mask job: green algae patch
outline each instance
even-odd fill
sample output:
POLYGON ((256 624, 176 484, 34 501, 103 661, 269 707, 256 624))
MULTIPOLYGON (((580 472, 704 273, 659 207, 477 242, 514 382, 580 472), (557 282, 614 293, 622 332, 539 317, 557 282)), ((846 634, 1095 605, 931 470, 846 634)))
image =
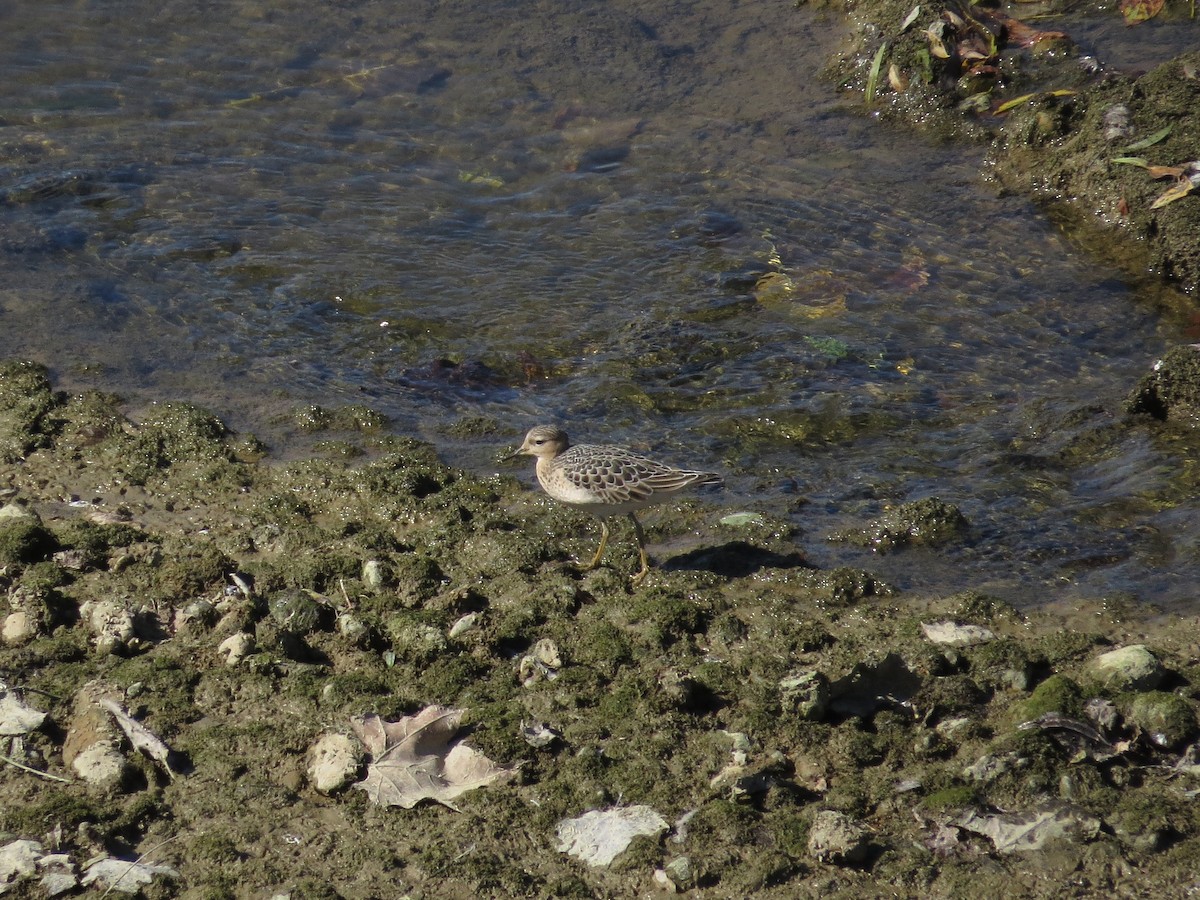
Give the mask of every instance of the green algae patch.
POLYGON ((33 516, 20 516, 18 517, 0 518, 0 566, 16 566, 33 563, 43 560, 57 548, 57 543, 51 533, 33 516))
POLYGON ((1084 697, 1077 684, 1071 679, 1063 675, 1055 674, 1047 678, 1038 685, 1027 698, 1012 704, 1009 709, 1009 717, 1014 725, 1033 720, 1047 713, 1058 713, 1065 716, 1078 717, 1082 715, 1084 697))
POLYGON ((48 441, 47 431, 54 427, 49 417, 58 402, 52 391, 47 371, 42 365, 23 360, 5 360, 0 363, 0 462, 17 463, 35 449, 48 441))

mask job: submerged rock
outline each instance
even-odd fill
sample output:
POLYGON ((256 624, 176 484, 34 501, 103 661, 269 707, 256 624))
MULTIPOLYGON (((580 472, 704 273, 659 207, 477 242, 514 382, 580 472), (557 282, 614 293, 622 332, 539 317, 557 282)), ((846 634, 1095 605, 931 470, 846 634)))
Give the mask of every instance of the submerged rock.
POLYGON ((907 546, 939 547, 965 536, 969 528, 968 520, 955 506, 937 498, 926 498, 914 502, 902 504, 886 512, 861 529, 839 532, 836 537, 851 543, 870 547, 881 552, 886 552, 907 546))

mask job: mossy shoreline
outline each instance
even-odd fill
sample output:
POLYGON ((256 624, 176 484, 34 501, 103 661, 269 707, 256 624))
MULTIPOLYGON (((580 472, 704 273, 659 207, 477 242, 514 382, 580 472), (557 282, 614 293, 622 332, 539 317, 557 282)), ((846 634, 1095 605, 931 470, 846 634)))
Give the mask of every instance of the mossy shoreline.
MULTIPOLYGON (((1060 18, 1064 12, 1085 15, 1069 4, 1052 2, 1024 8, 946 3, 915 5, 905 0, 820 4, 843 14, 849 33, 845 49, 828 62, 827 73, 849 94, 863 97, 865 111, 927 135, 988 148, 982 175, 1002 191, 1025 196, 1043 205, 1076 242, 1105 262, 1116 262, 1142 287, 1160 285, 1183 296, 1158 293, 1157 302, 1168 308, 1192 310, 1200 285, 1200 190, 1200 125, 1194 112, 1200 102, 1200 52, 1191 51, 1142 73, 1122 71, 1083 53, 1060 18)), ((1160 16, 1194 26, 1194 9, 1185 3, 1168 3, 1160 16)), ((1110 20, 1121 17, 1116 5, 1101 3, 1085 13, 1110 20)))
MULTIPOLYGON (((185 404, 161 404, 134 423, 111 395, 61 395, 37 364, 0 364, 0 619, 0 669, 8 694, 48 716, 28 733, 5 737, 0 774, 0 845, 37 840, 78 868, 101 853, 170 867, 141 889, 144 896, 441 897, 617 897, 670 889, 702 896, 1101 896, 1182 895, 1193 883, 1200 824, 1194 801, 1200 668, 1196 621, 1163 621, 1150 612, 1103 606, 1024 612, 971 590, 936 598, 895 593, 868 572, 812 569, 776 524, 748 516, 727 525, 712 498, 694 498, 646 522, 660 565, 641 587, 628 586, 635 555, 617 539, 604 567, 582 575, 567 553, 586 554, 596 533, 588 518, 552 505, 514 477, 479 478, 446 465, 429 446, 372 427, 338 434, 328 456, 280 464, 210 414, 185 404), (463 794, 457 811, 426 802, 411 810, 375 807, 361 791, 315 789, 309 750, 323 734, 348 732, 351 717, 374 713, 391 720, 433 704, 463 709, 471 746, 517 773, 511 781, 463 794), (587 810, 649 805, 671 825, 663 836, 638 838, 607 867, 590 867, 558 849, 558 824, 587 810), (86 784, 73 766, 96 691, 107 691, 172 750, 171 772, 116 734, 117 777, 86 784)), ((46 896, 36 876, 14 878, 13 896, 46 896)))

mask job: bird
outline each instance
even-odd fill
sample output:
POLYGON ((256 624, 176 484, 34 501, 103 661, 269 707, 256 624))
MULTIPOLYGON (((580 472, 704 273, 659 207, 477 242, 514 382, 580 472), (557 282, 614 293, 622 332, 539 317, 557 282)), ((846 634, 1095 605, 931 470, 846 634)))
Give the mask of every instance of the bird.
POLYGON ((555 425, 539 425, 529 431, 521 445, 508 458, 527 454, 536 458, 535 475, 546 494, 558 501, 585 511, 599 518, 602 530, 599 546, 592 560, 581 568, 586 571, 596 568, 602 558, 609 536, 606 519, 616 515, 627 514, 633 525, 639 550, 640 570, 630 579, 635 586, 642 581, 650 570, 643 531, 634 511, 662 502, 691 485, 719 485, 725 482, 719 473, 680 469, 615 445, 571 444, 566 431, 555 425))

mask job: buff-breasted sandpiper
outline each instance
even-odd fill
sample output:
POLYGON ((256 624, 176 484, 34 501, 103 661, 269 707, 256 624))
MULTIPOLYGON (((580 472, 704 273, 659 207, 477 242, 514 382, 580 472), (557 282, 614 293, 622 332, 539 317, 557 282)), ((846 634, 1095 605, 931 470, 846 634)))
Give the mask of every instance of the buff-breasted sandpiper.
POLYGON ((638 545, 641 568, 631 579, 635 585, 650 571, 642 528, 634 514, 636 510, 662 502, 683 489, 696 484, 714 485, 723 483, 723 478, 715 473, 676 468, 617 446, 583 444, 571 445, 565 431, 553 425, 540 425, 529 431, 522 444, 509 458, 524 454, 536 457, 536 475, 541 486, 550 497, 590 513, 600 519, 602 530, 600 543, 593 560, 582 568, 589 571, 599 564, 609 536, 606 518, 626 513, 633 524, 638 545))

